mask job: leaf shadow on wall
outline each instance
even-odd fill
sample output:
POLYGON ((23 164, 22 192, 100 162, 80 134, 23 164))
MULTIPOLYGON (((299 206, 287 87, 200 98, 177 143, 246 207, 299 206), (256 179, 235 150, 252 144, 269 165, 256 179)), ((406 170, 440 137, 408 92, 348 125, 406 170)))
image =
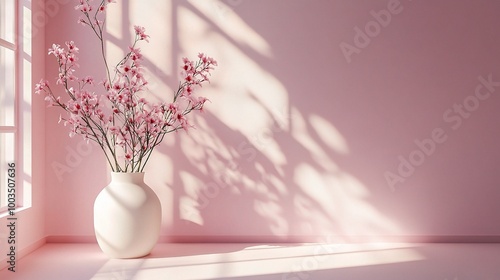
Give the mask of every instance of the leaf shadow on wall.
MULTIPOLYGON (((326 236, 336 236, 335 240, 347 239, 352 235, 387 234, 396 231, 398 227, 369 203, 370 192, 360 180, 339 166, 336 160, 349 155, 349 144, 331 122, 332 117, 314 112, 315 107, 301 106, 302 93, 294 89, 294 82, 303 71, 288 71, 295 54, 304 56, 296 60, 306 60, 306 52, 302 50, 282 55, 287 34, 282 38, 264 37, 266 30, 258 30, 236 13, 237 9, 258 9, 259 4, 244 2, 231 6, 229 2, 173 1, 174 25, 174 52, 192 53, 199 49, 210 49, 221 64, 215 71, 212 84, 200 90, 200 94, 207 94, 212 101, 207 106, 206 112, 192 117, 196 128, 187 134, 179 133, 173 146, 162 145, 158 152, 171 156, 175 160, 172 183, 174 218, 171 233, 175 240, 232 241, 324 241, 326 236)), ((327 104, 317 104, 323 113, 327 104)), ((178 61, 174 54, 171 61, 178 61)), ((306 75, 300 79, 313 78, 306 75)))
MULTIPOLYGON (((164 226, 162 233, 170 241, 264 242, 295 241, 342 241, 356 235, 385 234, 396 231, 398 227, 369 202, 370 192, 360 180, 337 163, 337 159, 349 157, 349 143, 332 123, 327 104, 316 101, 320 109, 303 104, 303 95, 295 86, 299 79, 306 80, 305 84, 312 84, 302 70, 290 66, 290 61, 307 59, 307 50, 293 48, 288 53, 283 51, 290 45, 284 43, 291 34, 284 33, 282 38, 272 38, 273 32, 265 29, 258 17, 252 19, 238 14, 242 9, 259 10, 259 3, 211 1, 171 1, 171 18, 165 17, 165 25, 172 29, 164 33, 172 35, 171 69, 163 69, 158 60, 146 56, 144 65, 155 70, 148 73, 163 86, 176 85, 179 54, 191 57, 199 51, 205 52, 220 61, 210 85, 199 90, 198 94, 207 96, 212 102, 207 103, 205 113, 189 116, 196 129, 167 136, 168 140, 158 147, 146 171, 154 177, 171 176, 162 183, 166 189, 155 189, 160 195, 171 194, 171 201, 161 196, 163 207, 171 208, 172 219, 164 226)), ((268 24, 287 25, 278 19, 269 19, 272 10, 261 15, 268 24)), ((122 27, 131 26, 128 17, 122 16, 122 27)), ((130 14, 130 7, 123 5, 122 15, 130 14)), ((158 100, 165 98, 160 92, 151 90, 158 100)), ((124 31, 123 44, 132 38, 124 31)))

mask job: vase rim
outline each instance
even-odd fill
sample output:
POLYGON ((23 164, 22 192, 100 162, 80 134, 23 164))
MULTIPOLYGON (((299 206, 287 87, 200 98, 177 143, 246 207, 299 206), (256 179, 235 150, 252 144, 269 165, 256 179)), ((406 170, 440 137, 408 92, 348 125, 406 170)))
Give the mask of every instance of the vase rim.
POLYGON ((135 183, 143 182, 145 175, 145 173, 143 172, 111 172, 111 178, 112 180, 130 182, 137 182, 135 183))

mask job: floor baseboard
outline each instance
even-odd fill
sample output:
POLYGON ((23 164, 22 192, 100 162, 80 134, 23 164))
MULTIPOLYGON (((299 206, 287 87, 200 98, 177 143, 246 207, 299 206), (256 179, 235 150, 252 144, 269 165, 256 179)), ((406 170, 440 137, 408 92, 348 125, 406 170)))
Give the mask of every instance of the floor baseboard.
MULTIPOLYGON (((42 246, 46 243, 47 243, 47 238, 44 237, 28 246, 17 252, 16 253, 16 261, 17 261, 26 256, 32 252, 36 250, 42 246)), ((8 266, 7 259, 6 257, 0 260, 0 270, 2 270, 8 266)))
MULTIPOLYGON (((183 236, 160 236, 158 243, 369 243, 373 242, 380 243, 500 243, 500 235, 433 235, 387 236, 340 236, 336 235, 326 236, 235 236, 215 235, 211 236, 199 235, 183 236)), ((96 238, 92 235, 81 235, 77 236, 71 235, 55 235, 46 237, 46 243, 97 243, 96 238)))

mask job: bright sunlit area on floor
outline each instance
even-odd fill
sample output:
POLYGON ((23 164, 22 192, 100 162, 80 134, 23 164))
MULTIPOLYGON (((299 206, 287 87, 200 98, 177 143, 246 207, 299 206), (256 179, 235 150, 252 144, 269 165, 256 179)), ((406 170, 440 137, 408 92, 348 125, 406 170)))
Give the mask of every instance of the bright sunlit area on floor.
POLYGON ((355 244, 322 244, 275 244, 271 245, 255 244, 159 244, 150 255, 140 259, 109 259, 103 256, 96 244, 47 244, 19 262, 18 270, 15 274, 5 270, 0 272, 0 279, 19 280, 37 280, 41 279, 60 280, 141 280, 166 279, 171 280, 192 279, 227 279, 302 280, 306 279, 325 280, 337 279, 342 280, 379 280, 394 279, 417 280, 427 279, 446 280, 494 280, 500 275, 500 268, 497 262, 500 257, 500 245, 480 244, 415 244, 391 243, 355 244))

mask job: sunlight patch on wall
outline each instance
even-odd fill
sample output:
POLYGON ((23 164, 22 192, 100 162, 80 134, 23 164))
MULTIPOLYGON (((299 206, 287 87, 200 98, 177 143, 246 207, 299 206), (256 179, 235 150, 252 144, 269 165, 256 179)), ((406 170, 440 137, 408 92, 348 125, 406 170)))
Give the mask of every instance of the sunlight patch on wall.
POLYGON ((127 3, 120 1, 118 1, 112 5, 117 5, 111 9, 107 9, 106 14, 107 12, 106 21, 106 31, 109 35, 109 36, 113 37, 115 42, 123 40, 123 32, 126 26, 123 26, 123 13, 124 7, 127 3))
MULTIPOLYGON (((329 157, 327 152, 318 145, 311 135, 308 128, 308 123, 298 108, 292 106, 291 113, 291 131, 292 137, 304 147, 311 155, 315 162, 326 170, 333 172, 339 170, 338 165, 329 157)), ((336 146, 339 144, 331 144, 336 146)), ((330 140, 335 142, 335 139, 330 140)))
MULTIPOLYGON (((288 94, 285 88, 278 79, 261 67, 252 59, 245 54, 239 47, 215 30, 214 21, 208 21, 188 9, 181 6, 178 10, 179 26, 179 42, 182 49, 187 54, 196 53, 201 50, 216 58, 220 65, 215 72, 216 77, 210 88, 203 88, 201 94, 206 96, 213 102, 206 105, 206 110, 213 114, 226 126, 244 135, 250 144, 266 156, 277 166, 283 166, 286 162, 286 158, 280 146, 274 138, 277 133, 288 129, 288 94), (219 90, 224 87, 224 91, 219 90)), ((242 34, 246 34, 248 28, 237 31, 242 34)), ((197 2, 192 5, 202 5, 197 2)))
POLYGON ((215 25, 226 35, 230 38, 243 46, 248 47, 265 57, 272 57, 272 51, 270 46, 265 39, 254 30, 226 4, 221 1, 213 0, 209 1, 205 0, 189 0, 188 2, 197 9, 215 25))
POLYGON ((349 148, 345 139, 342 135, 329 121, 322 117, 316 114, 311 114, 309 117, 309 122, 313 129, 314 128, 315 132, 319 137, 319 138, 323 143, 336 152, 340 154, 349 154, 349 148))
POLYGON ((208 137, 204 137, 204 131, 200 129, 197 129, 196 133, 190 134, 189 135, 185 134, 180 136, 182 140, 179 142, 182 153, 184 154, 191 164, 204 174, 207 174, 209 170, 207 168, 205 161, 207 158, 207 150, 214 146, 213 140, 208 137), (204 138, 208 138, 207 141, 209 142, 202 142, 204 138))
MULTIPOLYGON (((173 224, 174 218, 174 209, 170 206, 174 204, 173 191, 171 187, 174 182, 174 161, 168 153, 162 153, 158 148, 151 156, 145 169, 145 181, 155 192, 160 199, 163 206, 162 209, 162 226, 167 227, 173 224)), ((161 148, 171 146, 175 141, 175 137, 167 137, 165 139, 161 148)))
POLYGON ((219 59, 220 57, 205 48, 209 48, 214 51, 216 50, 214 42, 209 42, 208 40, 215 32, 209 23, 208 23, 193 12, 186 8, 181 6, 177 7, 177 23, 179 44, 183 53, 180 55, 185 55, 192 56, 198 54, 198 52, 204 52, 219 59))
POLYGON ((280 236, 284 236, 289 234, 289 226, 287 221, 284 217, 284 215, 282 207, 279 203, 279 201, 265 200, 267 201, 257 200, 254 203, 254 207, 255 211, 263 217, 266 217, 268 221, 270 231, 274 234, 280 236))
MULTIPOLYGON (((282 179, 265 169, 259 162, 255 162, 254 165, 255 165, 255 169, 259 172, 260 172, 260 176, 262 179, 262 181, 266 186, 273 187, 277 194, 281 195, 285 195, 289 193, 286 186, 282 179)), ((269 192, 274 194, 274 191, 269 192)))
MULTIPOLYGON (((213 22, 208 22, 201 18, 193 12, 180 6, 179 11, 179 42, 182 49, 186 54, 190 55, 195 54, 200 51, 204 51, 218 60, 220 67, 215 71, 217 86, 229 89, 230 95, 234 96, 236 94, 240 100, 237 104, 245 104, 245 108, 249 101, 263 107, 272 116, 276 119, 281 121, 283 125, 287 125, 286 121, 288 116, 287 108, 288 102, 288 94, 283 84, 270 73, 263 68, 226 37, 214 30, 213 22), (251 96, 246 97, 242 100, 238 93, 251 96)), ((247 36, 247 29, 238 30, 238 33, 247 40, 252 39, 247 36)), ((241 109, 242 106, 237 106, 233 103, 234 108, 241 109)), ((223 96, 224 100, 229 97, 223 96)), ((216 89, 208 89, 213 91, 216 89)))
POLYGON ((368 189, 352 175, 341 171, 333 173, 323 173, 318 171, 307 163, 303 163, 295 168, 294 175, 294 180, 304 193, 305 198, 296 198, 296 201, 308 201, 309 198, 314 205, 318 205, 321 207, 313 213, 308 213, 306 207, 298 208, 304 210, 300 213, 303 217, 315 215, 322 215, 319 217, 313 216, 313 224, 317 226, 322 224, 326 218, 330 220, 331 230, 337 234, 344 235, 359 235, 359 233, 366 233, 366 235, 376 235, 393 234, 400 229, 395 224, 380 212, 366 200, 369 195, 368 189))
POLYGON ((193 222, 199 225, 203 225, 203 219, 201 215, 200 208, 199 195, 202 190, 203 182, 193 175, 188 172, 182 171, 179 173, 182 183, 182 185, 187 186, 183 189, 186 191, 185 195, 180 197, 179 203, 180 213, 180 218, 184 220, 193 222))
MULTIPOLYGON (((206 95, 212 102, 207 104, 206 110, 220 122, 220 126, 231 130, 224 135, 243 136, 250 148, 255 150, 255 154, 265 156, 276 171, 272 172, 257 161, 244 163, 241 167, 247 170, 255 170, 256 174, 248 174, 237 169, 228 178, 235 191, 243 195, 248 190, 259 197, 254 202, 254 210, 268 222, 270 231, 276 235, 285 235, 295 232, 318 234, 333 232, 346 235, 351 233, 368 232, 372 234, 383 234, 397 230, 396 226, 373 207, 367 200, 369 193, 366 187, 350 174, 343 172, 333 159, 331 154, 348 155, 350 151, 346 140, 341 133, 330 121, 317 114, 306 115, 297 108, 290 108, 288 92, 281 82, 246 53, 241 40, 252 40, 253 31, 249 26, 234 24, 238 15, 231 13, 230 17, 221 20, 214 11, 210 1, 189 1, 196 9, 192 10, 184 6, 178 7, 179 46, 186 55, 196 54, 200 50, 216 58, 221 66, 215 72, 216 77, 210 87, 202 90, 202 95, 206 95), (280 139, 290 134, 310 155, 312 162, 297 162, 289 175, 300 191, 293 194, 293 201, 297 214, 284 213, 280 194, 288 194, 287 178, 281 177, 287 175, 286 166, 294 161, 285 154, 280 139), (298 216, 302 224, 291 230, 286 217, 298 216)), ((220 138, 218 130, 201 117, 196 117, 197 133, 189 136, 183 135, 182 148, 188 159, 201 173, 208 175, 226 169, 228 163, 241 163, 241 150, 227 148, 226 141, 220 138), (204 143, 201 149, 193 148, 196 143, 204 143)), ((190 196, 196 201, 196 196, 190 196)))
POLYGON ((294 181, 301 187, 302 191, 315 201, 325 208, 325 212, 330 213, 335 211, 336 204, 332 203, 332 191, 326 183, 325 185, 324 179, 318 171, 306 163, 302 163, 295 168, 294 175, 294 181))
POLYGON ((128 3, 118 1, 115 5, 119 6, 108 10, 106 30, 110 38, 106 43, 107 55, 111 70, 123 57, 124 53, 132 44, 135 38, 134 25, 142 26, 146 28, 146 34, 150 36, 149 43, 145 41, 139 41, 135 47, 140 49, 144 57, 143 65, 145 70, 144 74, 148 82, 148 94, 144 97, 153 102, 157 102, 165 100, 170 100, 174 91, 167 85, 166 80, 169 76, 174 75, 177 79, 177 72, 181 69, 175 69, 180 63, 180 61, 172 61, 173 44, 172 29, 172 10, 170 1, 161 1, 154 4, 156 5, 144 5, 143 1, 132 0, 128 3))
POLYGON ((124 55, 123 48, 114 43, 112 40, 108 40, 105 42, 106 54, 106 58, 111 65, 110 66, 110 71, 113 71, 114 64, 120 60, 124 55))
POLYGON ((180 71, 179 65, 182 61, 175 59, 173 41, 173 25, 172 6, 171 1, 156 1, 154 5, 145 5, 144 1, 136 0, 131 2, 130 9, 131 15, 130 20, 136 25, 142 26, 146 28, 146 34, 150 35, 149 43, 144 42, 139 46, 145 59, 144 64, 146 68, 145 75, 149 83, 148 90, 158 98, 157 101, 164 100, 171 100, 173 90, 167 85, 166 80, 173 77, 176 81, 172 83, 172 86, 177 87, 177 76, 180 71))
POLYGON ((287 193, 286 187, 280 178, 271 174, 258 162, 248 159, 242 158, 240 153, 224 143, 208 125, 206 121, 201 117, 197 117, 196 130, 194 133, 180 135, 181 141, 179 141, 183 153, 192 165, 202 174, 212 177, 223 177, 228 186, 228 190, 236 194, 241 194, 241 191, 235 185, 242 187, 246 190, 267 198, 274 200, 278 199, 274 191, 270 191, 270 187, 276 190, 280 193, 287 193), (251 179, 248 174, 242 173, 242 168, 246 168, 247 164, 254 166, 259 175, 260 180, 251 179))

